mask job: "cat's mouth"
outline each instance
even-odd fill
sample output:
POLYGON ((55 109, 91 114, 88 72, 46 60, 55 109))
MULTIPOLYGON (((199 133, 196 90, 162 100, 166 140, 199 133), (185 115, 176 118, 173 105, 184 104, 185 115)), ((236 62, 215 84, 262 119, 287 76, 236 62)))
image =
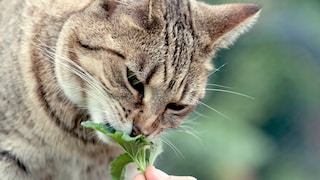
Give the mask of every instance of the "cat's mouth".
MULTIPOLYGON (((105 118, 104 121, 106 123, 104 123, 109 129, 110 127, 110 131, 113 133, 115 133, 117 131, 121 132, 123 130, 118 130, 114 127, 110 124, 112 123, 109 123, 105 118)), ((131 133, 128 133, 128 135, 132 137, 137 136, 133 134, 131 130, 131 133)))
POLYGON ((109 129, 113 132, 116 132, 117 131, 105 118, 104 122, 106 122, 105 125, 109 128, 111 128, 109 129))

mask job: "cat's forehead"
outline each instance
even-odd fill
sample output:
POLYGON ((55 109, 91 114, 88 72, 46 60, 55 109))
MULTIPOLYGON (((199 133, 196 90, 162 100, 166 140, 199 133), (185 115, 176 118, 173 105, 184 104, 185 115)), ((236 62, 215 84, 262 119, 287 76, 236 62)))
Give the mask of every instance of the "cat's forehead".
POLYGON ((189 0, 159 0, 157 1, 153 1, 153 5, 147 4, 143 4, 144 1, 135 1, 136 3, 130 2, 133 4, 124 4, 120 5, 116 11, 110 19, 111 23, 115 27, 117 32, 125 31, 129 31, 127 35, 134 34, 137 32, 144 32, 152 36, 156 37, 160 35, 167 35, 163 38, 169 38, 167 34, 177 35, 183 31, 190 31, 192 36, 195 37, 194 30, 194 24, 193 26, 195 20, 193 16, 194 12, 191 4, 189 0), (154 6, 152 7, 144 7, 146 6, 154 6))
POLYGON ((192 64, 196 64, 197 68, 206 71, 211 69, 210 58, 203 58, 202 48, 201 38, 198 34, 198 30, 195 26, 194 10, 195 2, 187 0, 159 0, 147 5, 152 7, 145 7, 144 1, 118 1, 120 4, 106 6, 104 2, 96 3, 94 7, 87 12, 95 15, 91 17, 100 16, 93 21, 88 19, 90 25, 85 27, 92 29, 92 35, 88 34, 88 30, 84 34, 88 37, 100 45, 105 44, 105 46, 114 47, 128 59, 131 67, 142 72, 146 75, 148 71, 152 71, 156 67, 162 66, 165 61, 167 63, 164 69, 177 72, 179 75, 181 70, 189 70, 192 64), (112 14, 109 16, 104 13, 108 7, 112 14))
MULTIPOLYGON (((187 0, 165 0, 149 1, 153 3, 148 5, 147 1, 134 1, 130 0, 124 1, 114 1, 118 4, 112 4, 108 1, 101 0, 96 2, 81 18, 88 19, 86 23, 84 23, 85 35, 95 41, 103 43, 107 38, 105 37, 113 37, 115 41, 127 51, 131 49, 135 51, 141 50, 148 51, 161 51, 169 47, 169 50, 176 49, 172 52, 176 57, 179 53, 188 54, 192 53, 185 52, 203 49, 201 42, 203 37, 198 35, 198 28, 196 28, 194 24, 196 20, 194 17, 195 11, 195 2, 187 0), (91 30, 91 34, 86 30, 91 30)), ((150 54, 152 53, 144 52, 150 54)))
POLYGON ((112 22, 114 29, 113 33, 120 39, 122 44, 126 45, 134 50, 141 59, 146 59, 145 57, 150 57, 157 56, 159 61, 164 61, 164 58, 177 59, 181 58, 186 60, 198 55, 201 47, 201 37, 199 37, 194 26, 194 20, 192 16, 192 10, 190 1, 186 0, 170 1, 172 0, 163 0, 161 1, 155 1, 159 3, 157 7, 159 11, 153 10, 154 14, 151 15, 144 11, 134 10, 122 10, 118 16, 114 17, 112 22), (144 22, 146 18, 150 18, 148 22, 144 22), (145 17, 146 15, 151 17, 145 17))
POLYGON ((211 63, 210 58, 205 58, 201 56, 199 44, 200 44, 192 29, 192 25, 187 23, 185 24, 181 22, 168 21, 163 29, 156 34, 137 33, 133 36, 125 36, 123 41, 121 41, 122 45, 126 47, 128 56, 128 65, 136 71, 140 72, 147 79, 152 79, 152 76, 157 74, 165 79, 174 79, 185 78, 188 73, 196 73, 195 69, 206 72, 211 69, 211 63))

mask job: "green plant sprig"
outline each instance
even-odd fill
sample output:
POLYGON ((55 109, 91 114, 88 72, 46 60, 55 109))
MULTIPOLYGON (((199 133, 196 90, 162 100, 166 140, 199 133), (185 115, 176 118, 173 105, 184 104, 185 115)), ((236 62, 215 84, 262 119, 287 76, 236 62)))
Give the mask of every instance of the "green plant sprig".
POLYGON ((110 172, 113 180, 124 180, 125 176, 125 169, 126 165, 132 162, 136 163, 140 171, 145 175, 146 168, 154 163, 156 158, 162 151, 162 147, 160 143, 154 143, 147 140, 144 136, 140 135, 135 137, 131 137, 126 133, 119 131, 117 131, 110 127, 104 124, 100 123, 96 123, 89 121, 87 121, 80 124, 85 127, 94 129, 104 134, 105 134, 119 144, 125 151, 125 153, 119 155, 111 162, 110 167, 110 172))

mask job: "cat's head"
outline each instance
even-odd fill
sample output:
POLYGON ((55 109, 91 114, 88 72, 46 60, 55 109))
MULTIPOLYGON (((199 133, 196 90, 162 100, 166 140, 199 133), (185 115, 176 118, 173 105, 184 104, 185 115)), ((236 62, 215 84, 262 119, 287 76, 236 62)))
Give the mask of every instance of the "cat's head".
MULTIPOLYGON (((124 131, 132 135, 142 134, 151 138, 155 137, 168 128, 174 128, 180 125, 185 117, 193 110, 204 96, 208 73, 213 70, 211 59, 218 49, 228 47, 235 39, 252 25, 259 14, 260 8, 251 4, 235 4, 212 6, 193 0, 112 0, 93 0, 84 5, 78 2, 81 7, 72 13, 64 25, 57 44, 56 64, 56 72, 59 83, 67 97, 78 106, 87 108, 92 121, 109 125, 118 130, 124 131)), ((109 141, 102 134, 98 135, 102 140, 109 141)), ((75 3, 71 7, 76 7, 75 3)))

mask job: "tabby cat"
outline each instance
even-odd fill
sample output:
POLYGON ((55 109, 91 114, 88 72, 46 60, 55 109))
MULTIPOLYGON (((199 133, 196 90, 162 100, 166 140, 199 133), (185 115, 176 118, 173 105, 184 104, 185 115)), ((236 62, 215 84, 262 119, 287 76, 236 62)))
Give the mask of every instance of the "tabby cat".
MULTIPOLYGON (((89 119, 95 122, 100 122, 134 136, 141 134, 151 139, 157 138, 161 132, 169 128, 176 128, 205 95, 205 89, 208 73, 214 69, 210 61, 218 49, 225 48, 232 44, 237 37, 248 29, 256 20, 260 11, 258 6, 251 4, 210 5, 192 0, 0 0, 0 159, 0 177, 4 180, 36 180, 111 179, 108 169, 110 161, 121 152, 120 148, 112 143, 102 134, 83 128, 80 123, 89 119)), ((136 170, 134 166, 128 173, 128 177, 132 177, 136 170)))

